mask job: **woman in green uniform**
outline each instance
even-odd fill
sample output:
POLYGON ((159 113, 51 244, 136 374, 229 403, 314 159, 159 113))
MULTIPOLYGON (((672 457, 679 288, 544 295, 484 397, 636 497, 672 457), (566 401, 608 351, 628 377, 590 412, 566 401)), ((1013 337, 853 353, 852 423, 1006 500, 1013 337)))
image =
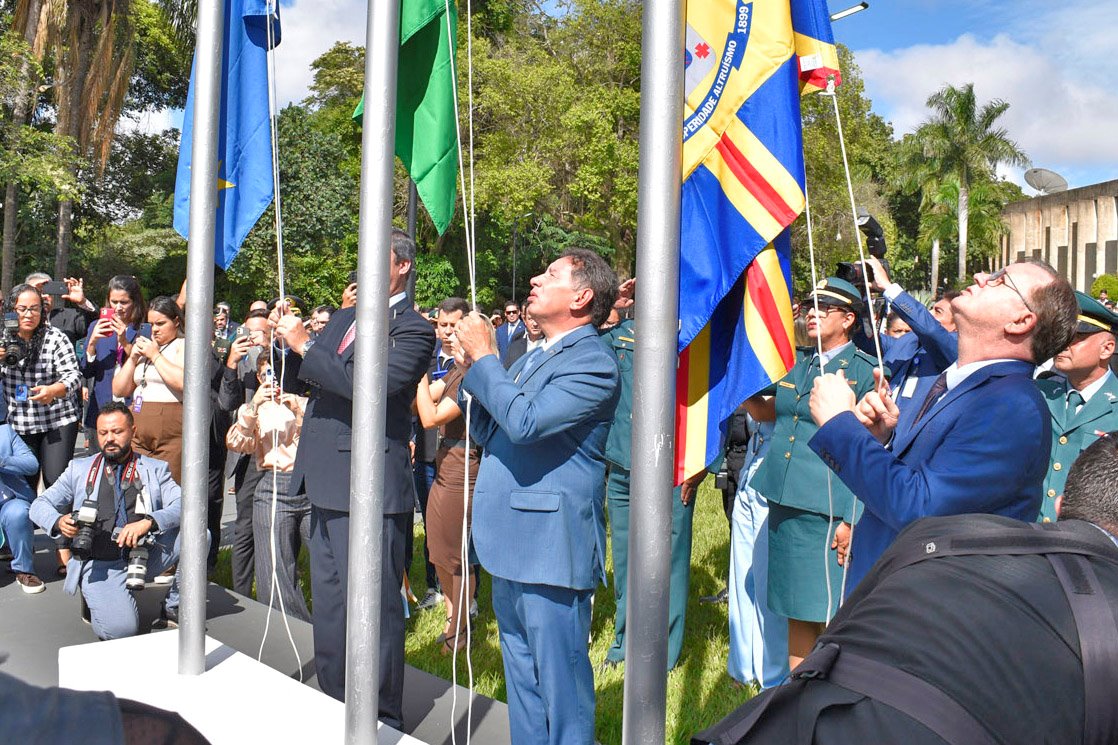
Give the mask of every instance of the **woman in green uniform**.
POLYGON ((820 373, 820 356, 816 350, 820 341, 825 372, 843 371, 858 399, 873 388, 874 359, 857 349, 851 341, 863 305, 859 291, 846 281, 832 277, 822 280, 802 306, 814 352, 801 359, 776 385, 749 400, 750 413, 756 420, 776 422, 770 453, 749 484, 769 501, 769 571, 768 600, 771 610, 789 618, 789 664, 794 669, 810 651, 841 598, 842 569, 832 546, 849 541, 850 527, 857 517, 855 501, 849 489, 807 445, 817 429, 808 410, 813 381, 820 373))

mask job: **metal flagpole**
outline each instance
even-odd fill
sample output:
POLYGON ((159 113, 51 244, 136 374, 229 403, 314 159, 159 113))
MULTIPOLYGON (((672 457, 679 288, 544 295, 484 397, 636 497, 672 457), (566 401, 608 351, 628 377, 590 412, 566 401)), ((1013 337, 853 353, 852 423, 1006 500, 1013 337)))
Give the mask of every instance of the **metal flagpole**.
POLYGON ((180 573, 179 644, 178 673, 197 676, 205 671, 206 558, 208 547, 206 529, 208 470, 208 437, 211 410, 210 391, 211 335, 216 221, 219 126, 223 32, 223 1, 203 0, 199 4, 197 20, 195 90, 191 168, 186 314, 183 409, 182 500, 180 573))
POLYGON ((395 111, 399 31, 399 0, 368 0, 364 101, 369 102, 363 117, 358 260, 358 294, 354 377, 350 520, 349 582, 347 595, 346 743, 377 743, 382 535, 388 339, 388 308, 386 294, 389 283, 390 235, 392 227, 395 111))
MULTIPOLYGON (((413 179, 408 179, 408 196, 406 217, 407 221, 407 233, 410 238, 415 241, 417 229, 417 216, 418 194, 416 185, 413 179)), ((416 268, 413 266, 408 279, 407 288, 407 296, 414 304, 415 300, 415 289, 417 274, 416 268)))
POLYGON ((640 338, 634 358, 634 379, 641 381, 634 391, 632 434, 632 469, 624 697, 622 742, 626 745, 664 743, 667 673, 668 609, 673 487, 675 378, 677 355, 684 69, 680 59, 684 45, 684 0, 646 0, 643 17, 641 122, 636 267, 640 338))

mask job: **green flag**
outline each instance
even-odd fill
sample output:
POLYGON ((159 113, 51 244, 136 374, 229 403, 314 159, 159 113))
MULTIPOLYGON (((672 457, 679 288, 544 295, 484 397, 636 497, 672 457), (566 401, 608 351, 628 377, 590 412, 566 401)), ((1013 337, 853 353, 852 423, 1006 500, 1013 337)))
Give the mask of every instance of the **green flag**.
MULTIPOLYGON (((416 184, 419 195, 440 235, 448 228, 454 213, 458 172, 458 154, 455 121, 455 83, 452 72, 452 57, 456 50, 457 11, 454 0, 449 1, 449 34, 446 0, 401 0, 400 39, 397 85, 395 152, 416 184)), ((364 107, 363 99, 354 112, 354 118, 361 119, 364 107)))

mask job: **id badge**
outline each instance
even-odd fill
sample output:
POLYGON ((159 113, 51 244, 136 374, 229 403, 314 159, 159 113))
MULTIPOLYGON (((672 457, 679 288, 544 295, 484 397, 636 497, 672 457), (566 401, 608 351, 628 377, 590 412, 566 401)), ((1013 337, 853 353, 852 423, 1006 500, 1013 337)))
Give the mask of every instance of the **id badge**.
POLYGON ((139 394, 135 396, 134 395, 131 406, 131 410, 135 413, 140 413, 142 408, 143 403, 143 399, 142 394, 139 394))
POLYGON ((17 384, 15 388, 15 400, 18 402, 26 402, 30 399, 29 386, 25 384, 17 384))

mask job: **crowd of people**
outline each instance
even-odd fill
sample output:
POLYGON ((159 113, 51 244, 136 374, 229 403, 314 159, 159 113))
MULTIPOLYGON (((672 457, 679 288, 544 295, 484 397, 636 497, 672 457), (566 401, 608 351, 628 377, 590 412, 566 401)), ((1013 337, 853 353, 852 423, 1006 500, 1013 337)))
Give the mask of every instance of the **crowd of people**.
MULTIPOLYGON (((1112 371, 1118 315, 1037 260, 1010 264, 924 306, 890 280, 886 266, 872 258, 872 293, 834 276, 819 282, 797 307, 797 362, 786 376, 744 402, 728 426, 724 457, 708 466, 722 495, 731 538, 727 589, 703 601, 728 603, 731 678, 769 690, 815 659, 835 628, 827 624, 883 580, 875 565, 920 518, 980 513, 1040 524, 1055 520, 1070 465, 1081 452, 1118 427, 1118 383, 1112 371), (867 323, 867 304, 878 304, 878 329, 867 323)), ((480 573, 489 573, 500 639, 514 743, 588 743, 594 741, 594 674, 587 648, 594 590, 605 580, 607 517, 612 540, 614 635, 604 666, 624 663, 633 370, 637 347, 635 280, 621 282, 594 251, 569 249, 532 279, 528 297, 487 318, 453 296, 423 311, 406 295, 416 249, 405 233, 394 231, 391 242, 384 513, 381 529, 380 718, 402 728, 406 575, 413 559, 413 515, 423 515, 426 588, 416 607, 444 609, 447 621, 436 643, 449 655, 468 644, 480 573)), ((182 445, 183 361, 186 293, 147 301, 134 277, 113 277, 98 308, 80 281, 33 274, 7 298, 18 324, 6 330, 0 444, 1 522, 18 583, 30 595, 46 589, 31 563, 34 526, 56 540, 67 592, 80 591, 94 631, 102 640, 137 634, 139 617, 131 592, 155 580, 171 583, 158 625, 175 624, 182 445), (76 457, 74 444, 83 425, 89 452, 76 457)), ((253 302, 238 324, 227 302, 214 308, 212 336, 209 508, 210 561, 216 561, 227 480, 237 503, 232 545, 233 590, 268 603, 276 595, 288 614, 313 623, 318 685, 329 695, 344 699, 356 283, 352 275, 338 305, 309 308, 293 296, 253 302), (307 547, 311 576, 301 578, 296 557, 307 547), (308 610, 301 586, 309 582, 313 603, 308 610)), ((692 518, 702 471, 678 486, 673 497, 667 667, 681 659, 689 591, 692 518)))

